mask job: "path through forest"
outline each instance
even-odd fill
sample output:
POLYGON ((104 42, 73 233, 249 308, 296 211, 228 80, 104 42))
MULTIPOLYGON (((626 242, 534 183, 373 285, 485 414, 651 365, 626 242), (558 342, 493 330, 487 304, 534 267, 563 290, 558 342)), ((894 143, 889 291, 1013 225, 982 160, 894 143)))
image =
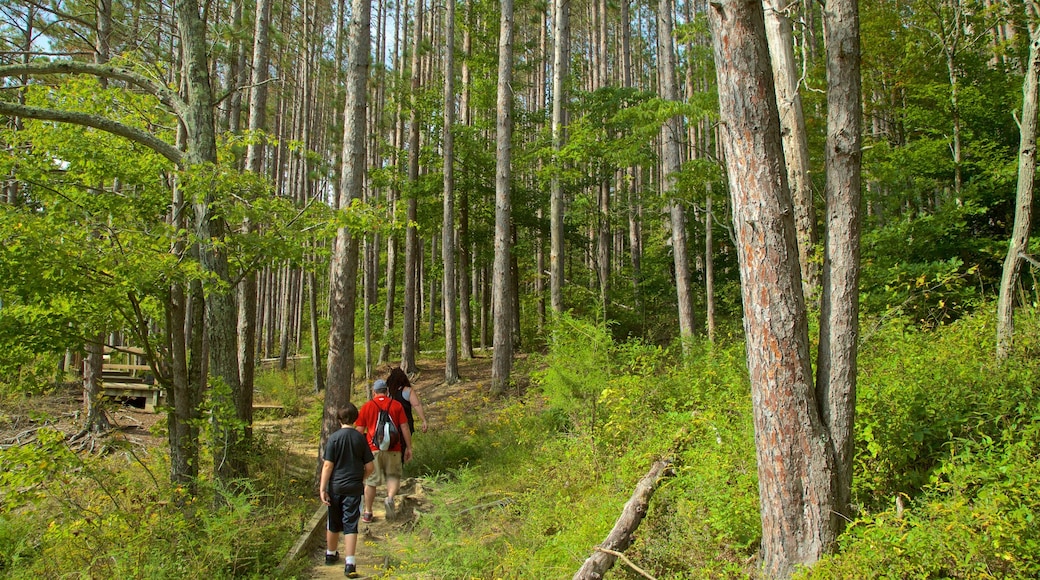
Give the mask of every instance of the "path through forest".
MULTIPOLYGON (((360 523, 358 548, 356 555, 359 578, 385 578, 387 570, 402 563, 400 556, 404 548, 399 542, 399 534, 412 526, 426 506, 431 489, 425 480, 410 477, 403 484, 397 500, 397 518, 392 522, 386 521, 383 505, 385 487, 379 487, 374 505, 374 521, 368 524, 360 523)), ((452 404, 472 404, 479 407, 482 400, 481 393, 487 390, 490 385, 491 357, 484 357, 460 362, 462 381, 453 385, 444 384, 444 360, 425 359, 417 362, 421 372, 413 382, 422 400, 430 431, 452 428, 445 421, 445 410, 452 404)), ((307 552, 313 564, 312 578, 344 578, 342 555, 335 566, 324 566, 324 532, 320 531, 321 539, 307 552)), ((387 369, 383 368, 377 377, 385 377, 387 369)), ((421 430, 416 437, 424 436, 421 430)), ((315 499, 316 510, 320 504, 315 499)), ((356 394, 355 399, 362 400, 356 394)))

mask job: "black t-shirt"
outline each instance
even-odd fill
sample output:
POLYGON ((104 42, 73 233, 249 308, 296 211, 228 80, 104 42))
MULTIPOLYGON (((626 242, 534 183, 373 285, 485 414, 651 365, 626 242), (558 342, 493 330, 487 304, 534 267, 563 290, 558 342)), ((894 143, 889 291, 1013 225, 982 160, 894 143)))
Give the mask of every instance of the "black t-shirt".
POLYGON ((351 426, 340 429, 331 435, 327 441, 324 454, 324 459, 332 462, 334 466, 329 485, 329 494, 340 496, 361 495, 364 490, 364 467, 366 463, 373 461, 374 457, 364 436, 351 426))

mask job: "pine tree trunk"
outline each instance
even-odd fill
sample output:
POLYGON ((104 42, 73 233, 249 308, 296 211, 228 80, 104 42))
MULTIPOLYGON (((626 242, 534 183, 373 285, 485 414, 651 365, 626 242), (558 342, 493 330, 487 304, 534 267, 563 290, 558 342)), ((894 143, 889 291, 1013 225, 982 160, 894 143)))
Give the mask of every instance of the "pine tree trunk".
POLYGON ((862 118, 858 0, 828 0, 824 9, 824 33, 827 50, 827 135, 826 176, 827 216, 820 319, 820 335, 816 382, 817 398, 835 455, 837 475, 832 521, 835 535, 843 532, 845 521, 851 521, 851 490, 855 441, 853 427, 855 415, 859 329, 859 300, 861 173, 862 150, 861 143, 862 118))
MULTIPOLYGON (((676 285, 680 332, 684 353, 688 350, 694 327, 691 278, 685 231, 686 225, 685 210, 681 201, 675 195, 676 185, 675 180, 680 167, 679 141, 681 134, 680 119, 671 116, 662 127, 662 193, 667 200, 670 224, 672 251, 676 285)), ((679 100, 676 85, 675 59, 672 37, 672 9, 670 0, 660 0, 658 8, 658 47, 660 66, 661 97, 667 101, 679 100)))
MULTIPOLYGON (((322 431, 320 440, 322 449, 328 437, 340 427, 335 411, 350 401, 353 386, 355 355, 355 325, 359 239, 346 227, 340 227, 337 232, 331 272, 329 351, 322 431)), ((348 31, 348 68, 345 76, 346 90, 345 97, 341 192, 339 207, 347 207, 354 199, 361 199, 366 171, 366 113, 368 89, 371 2, 367 0, 354 0, 352 4, 352 17, 348 31)))
POLYGON ((719 94, 721 128, 732 202, 734 227, 741 278, 747 358, 752 395, 759 480, 763 573, 772 578, 788 578, 798 566, 814 564, 833 544, 838 535, 835 459, 814 391, 808 335, 808 317, 803 299, 792 203, 783 170, 783 153, 761 4, 740 0, 720 0, 709 7, 719 94))
POLYGON ((443 211, 442 228, 443 302, 445 349, 445 379, 448 384, 453 384, 459 381, 458 360, 457 328, 455 244, 454 169, 453 129, 455 105, 454 82, 454 33, 455 4, 454 0, 448 0, 445 18, 444 64, 444 116, 442 137, 443 141, 443 211))
POLYGON ((767 38, 770 52, 787 172, 787 177, 793 200, 804 295, 808 297, 814 295, 819 279, 819 268, 813 264, 811 258, 817 239, 813 201, 809 176, 809 156, 805 123, 798 86, 799 73, 794 56, 791 20, 786 13, 787 3, 782 0, 763 0, 767 38))
POLYGON ((513 303, 511 292, 513 286, 511 278, 512 251, 511 202, 511 171, 512 97, 513 4, 512 0, 501 0, 497 101, 496 146, 495 249, 493 287, 494 329, 491 392, 493 396, 501 395, 508 385, 511 373, 513 336, 512 319, 513 303))
POLYGON ((1010 356, 1013 343, 1014 323, 1014 299, 1013 292, 1018 282, 1023 256, 1027 254, 1033 203, 1034 178, 1036 166, 1036 143, 1038 84, 1040 72, 1040 25, 1037 21, 1040 16, 1040 7, 1035 0, 1029 0, 1027 14, 1030 24, 1029 58, 1026 75, 1023 81, 1023 104, 1020 131, 1019 161, 1015 217, 1012 235, 1004 262, 997 308, 997 347, 996 352, 998 361, 1006 361, 1010 356))
POLYGON ((560 175, 562 168, 560 154, 565 141, 565 84, 567 76, 567 64, 569 60, 569 18, 570 2, 566 0, 555 0, 554 47, 552 93, 552 116, 551 129, 554 164, 551 181, 550 223, 550 301, 553 312, 558 315, 563 312, 564 252, 564 207, 563 190, 560 175))
MULTIPOLYGON (((402 345, 400 366, 410 376, 418 371, 416 364, 417 325, 419 318, 417 292, 419 256, 422 250, 419 243, 416 225, 418 218, 415 186, 407 198, 407 213, 408 225, 406 230, 405 251, 405 277, 402 345)), ((411 96, 417 99, 420 87, 421 71, 419 54, 422 40, 424 0, 417 0, 411 64, 411 96)), ((419 182, 419 158, 420 132, 417 102, 412 102, 409 125, 409 154, 408 183, 415 185, 419 182)))

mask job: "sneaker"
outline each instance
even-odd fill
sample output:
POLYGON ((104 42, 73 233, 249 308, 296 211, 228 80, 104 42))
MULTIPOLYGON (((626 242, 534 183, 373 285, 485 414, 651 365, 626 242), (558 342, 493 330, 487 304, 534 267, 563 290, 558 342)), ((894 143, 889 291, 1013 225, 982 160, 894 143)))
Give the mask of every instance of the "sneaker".
POLYGON ((367 512, 362 514, 361 519, 362 523, 372 523, 373 519, 373 514, 369 512, 367 512))
POLYGON ((333 554, 328 554, 326 551, 325 560, 325 565, 333 565, 337 563, 339 554, 337 550, 337 552, 333 554))
POLYGON ((358 577, 358 573, 356 572, 356 568, 355 564, 347 563, 344 568, 344 575, 350 578, 354 578, 358 577))
POLYGON ((387 497, 385 500, 385 507, 386 517, 387 521, 393 521, 396 516, 396 510, 394 500, 392 497, 387 497))

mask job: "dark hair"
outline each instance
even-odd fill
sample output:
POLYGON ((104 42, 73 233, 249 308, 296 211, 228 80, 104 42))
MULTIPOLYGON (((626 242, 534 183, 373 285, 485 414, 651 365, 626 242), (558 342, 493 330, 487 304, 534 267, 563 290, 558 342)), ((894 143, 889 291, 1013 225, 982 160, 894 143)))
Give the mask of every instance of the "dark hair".
POLYGON ((407 375, 404 370, 399 367, 393 367, 390 372, 386 380, 391 396, 400 392, 404 389, 412 386, 407 375))
POLYGON ((337 410, 336 415, 341 425, 346 425, 354 423, 358 417, 358 409, 353 403, 347 402, 345 405, 337 410))

